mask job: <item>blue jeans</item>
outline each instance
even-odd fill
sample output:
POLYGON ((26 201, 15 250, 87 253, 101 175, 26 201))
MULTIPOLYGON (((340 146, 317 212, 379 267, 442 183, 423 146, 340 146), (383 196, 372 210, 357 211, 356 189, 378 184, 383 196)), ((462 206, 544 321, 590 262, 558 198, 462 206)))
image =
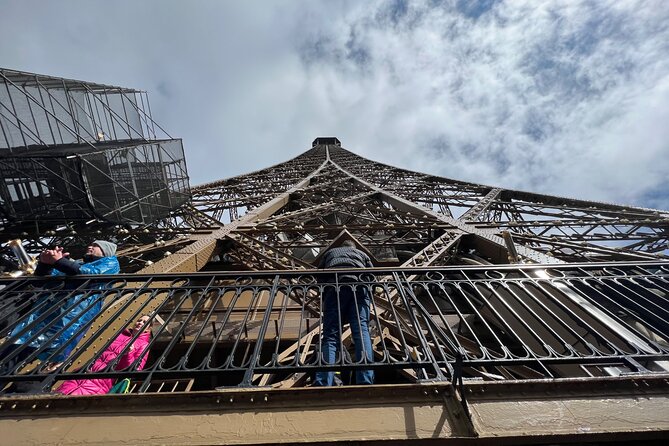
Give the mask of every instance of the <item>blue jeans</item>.
MULTIPOLYGON (((336 291, 332 286, 325 289, 323 300, 323 328, 321 338, 321 351, 324 363, 334 365, 341 340, 341 327, 346 321, 350 323, 356 355, 356 362, 361 363, 364 356, 371 363, 373 356, 368 324, 370 315, 370 297, 367 288, 363 286, 345 285, 339 289, 339 306, 336 291), (352 287, 356 289, 354 294, 352 287)), ((334 371, 322 371, 315 374, 314 386, 332 386, 334 379, 334 371)), ((355 374, 357 384, 373 384, 375 373, 371 370, 357 370, 355 374)))

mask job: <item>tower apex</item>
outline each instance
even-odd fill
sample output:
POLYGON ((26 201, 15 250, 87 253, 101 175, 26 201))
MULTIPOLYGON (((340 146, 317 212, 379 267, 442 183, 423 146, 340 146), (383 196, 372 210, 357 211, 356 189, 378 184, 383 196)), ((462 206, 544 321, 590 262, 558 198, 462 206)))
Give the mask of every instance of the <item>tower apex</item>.
POLYGON ((312 143, 312 147, 315 147, 321 145, 334 145, 338 147, 341 147, 341 143, 339 139, 335 137, 317 137, 312 143))

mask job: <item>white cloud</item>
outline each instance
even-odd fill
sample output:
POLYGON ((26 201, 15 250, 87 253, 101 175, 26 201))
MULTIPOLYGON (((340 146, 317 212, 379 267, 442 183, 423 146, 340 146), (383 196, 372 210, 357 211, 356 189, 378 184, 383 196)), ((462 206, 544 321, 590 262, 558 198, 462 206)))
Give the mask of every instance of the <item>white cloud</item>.
POLYGON ((372 2, 212 2, 185 3, 128 2, 112 7, 102 1, 61 5, 6 1, 0 19, 0 60, 7 67, 149 89, 154 116, 170 133, 184 138, 193 184, 254 170, 289 158, 308 148, 314 136, 338 136, 346 147, 361 155, 399 166, 454 178, 533 191, 632 204, 669 208, 669 125, 669 10, 663 1, 454 2, 390 2, 379 0, 372 2))

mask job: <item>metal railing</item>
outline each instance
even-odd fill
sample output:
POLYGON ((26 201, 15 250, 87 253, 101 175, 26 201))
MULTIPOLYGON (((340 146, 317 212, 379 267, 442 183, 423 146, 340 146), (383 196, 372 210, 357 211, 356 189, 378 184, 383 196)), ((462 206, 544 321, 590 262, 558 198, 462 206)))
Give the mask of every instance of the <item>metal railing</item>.
POLYGON ((338 371, 345 383, 354 371, 375 370, 377 383, 467 379, 497 380, 613 376, 625 374, 669 373, 669 265, 665 262, 537 266, 451 267, 355 270, 356 280, 351 280, 351 270, 170 274, 7 279, 0 279, 0 389, 11 390, 11 383, 33 383, 41 391, 55 390, 63 379, 132 379, 136 393, 164 389, 167 382, 186 382, 189 390, 204 390, 224 386, 305 386, 318 371, 338 371), (366 295, 369 299, 369 329, 373 351, 356 357, 351 338, 361 319, 353 317, 343 327, 350 305, 366 295), (106 353, 125 328, 141 316, 149 315, 152 333, 146 350, 124 368, 118 367, 133 348, 141 333, 125 331, 127 342, 112 354, 106 353), (325 297, 335 303, 339 343, 335 363, 329 363, 320 355, 325 297), (342 303, 347 289, 358 292, 352 303, 342 303))

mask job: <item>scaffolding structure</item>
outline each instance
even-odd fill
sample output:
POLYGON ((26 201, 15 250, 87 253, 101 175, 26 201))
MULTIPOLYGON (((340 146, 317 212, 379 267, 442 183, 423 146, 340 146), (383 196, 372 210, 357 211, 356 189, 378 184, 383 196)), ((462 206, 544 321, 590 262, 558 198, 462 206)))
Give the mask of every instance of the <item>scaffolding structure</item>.
POLYGON ((155 222, 188 202, 190 198, 187 169, 181 140, 172 138, 152 120, 147 93, 136 90, 4 69, 0 69, 0 202, 0 220, 5 238, 17 235, 30 238, 65 227, 69 230, 84 222, 102 221, 108 224, 143 225, 155 222))

